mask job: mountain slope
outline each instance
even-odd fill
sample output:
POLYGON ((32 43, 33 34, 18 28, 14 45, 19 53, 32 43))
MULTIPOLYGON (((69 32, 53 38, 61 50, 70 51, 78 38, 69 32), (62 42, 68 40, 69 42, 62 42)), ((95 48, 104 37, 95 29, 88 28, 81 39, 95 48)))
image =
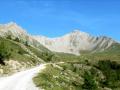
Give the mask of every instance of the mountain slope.
POLYGON ((13 22, 11 22, 7 24, 1 24, 0 27, 0 36, 5 38, 10 39, 21 42, 21 43, 26 44, 27 43, 29 45, 36 47, 40 49, 43 49, 41 50, 42 52, 44 48, 44 50, 48 51, 49 50, 42 45, 30 35, 22 28, 15 23, 13 22))
POLYGON ((42 36, 34 36, 35 39, 48 48, 53 51, 58 52, 70 53, 79 55, 80 53, 89 52, 103 51, 108 48, 114 43, 116 43, 115 41, 108 37, 102 36, 98 37, 94 37, 84 32, 78 31, 80 30, 76 30, 72 32, 61 37, 55 38, 49 38, 42 36))
POLYGON ((21 27, 14 23, 7 23, 9 24, 4 24, 0 25, 0 74, 11 74, 20 70, 24 69, 29 68, 36 65, 41 63, 42 62, 47 61, 47 59, 52 52, 42 45, 37 41, 23 29, 21 27), (9 54, 9 59, 6 58, 7 54, 9 54))

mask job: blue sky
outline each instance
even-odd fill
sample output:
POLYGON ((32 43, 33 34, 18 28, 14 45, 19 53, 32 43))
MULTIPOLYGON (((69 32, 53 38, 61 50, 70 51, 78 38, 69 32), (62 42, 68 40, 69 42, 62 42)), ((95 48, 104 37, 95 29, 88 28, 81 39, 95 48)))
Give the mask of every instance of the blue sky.
POLYGON ((12 21, 17 23, 17 24, 21 26, 25 29, 31 34, 36 35, 44 35, 50 37, 56 37, 61 36, 76 29, 80 29, 82 31, 90 33, 90 34, 98 36, 99 35, 106 35, 120 41, 120 0, 1 0, 0 3, 0 23, 7 23, 12 21))

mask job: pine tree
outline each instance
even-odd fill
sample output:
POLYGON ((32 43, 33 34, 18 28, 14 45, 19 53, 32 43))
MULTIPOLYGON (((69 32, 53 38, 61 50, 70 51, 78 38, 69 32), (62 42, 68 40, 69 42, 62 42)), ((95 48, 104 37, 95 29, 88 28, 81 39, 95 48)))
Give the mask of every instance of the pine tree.
POLYGON ((19 38, 17 36, 14 41, 19 42, 20 42, 19 38))
POLYGON ((82 87, 84 88, 82 89, 89 90, 97 90, 97 85, 94 79, 94 76, 90 73, 92 72, 87 71, 86 73, 85 71, 84 78, 84 83, 82 87))
POLYGON ((4 61, 5 59, 9 59, 9 58, 11 54, 10 55, 10 51, 9 47, 6 46, 5 42, 1 42, 0 45, 0 64, 5 65, 4 61))

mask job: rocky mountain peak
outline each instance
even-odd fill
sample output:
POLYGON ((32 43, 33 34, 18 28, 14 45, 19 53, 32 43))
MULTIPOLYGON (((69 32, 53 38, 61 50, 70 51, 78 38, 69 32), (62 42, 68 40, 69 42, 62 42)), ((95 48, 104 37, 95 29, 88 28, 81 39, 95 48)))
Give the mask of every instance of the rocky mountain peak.
POLYGON ((67 35, 71 36, 82 37, 89 37, 90 35, 88 33, 81 31, 77 29, 78 30, 73 30, 72 32, 67 35))
POLYGON ((13 22, 11 22, 7 24, 1 24, 0 27, 0 35, 2 35, 2 36, 10 34, 14 36, 26 35, 27 34, 25 30, 15 23, 13 22))

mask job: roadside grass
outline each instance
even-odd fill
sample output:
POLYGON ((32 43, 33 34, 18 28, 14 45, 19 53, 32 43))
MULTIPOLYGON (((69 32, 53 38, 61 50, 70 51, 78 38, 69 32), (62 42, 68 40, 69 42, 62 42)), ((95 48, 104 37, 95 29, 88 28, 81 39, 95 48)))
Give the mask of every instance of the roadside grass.
POLYGON ((45 70, 43 70, 43 72, 38 74, 38 76, 37 76, 33 79, 35 84, 36 84, 37 87, 41 87, 45 89, 46 90, 76 90, 76 89, 80 90, 80 88, 79 88, 81 84, 79 81, 80 79, 81 81, 81 79, 78 74, 75 73, 70 70, 71 71, 67 70, 64 71, 62 67, 60 68, 53 64, 49 64, 45 70), (77 84, 77 88, 76 86, 77 84))

